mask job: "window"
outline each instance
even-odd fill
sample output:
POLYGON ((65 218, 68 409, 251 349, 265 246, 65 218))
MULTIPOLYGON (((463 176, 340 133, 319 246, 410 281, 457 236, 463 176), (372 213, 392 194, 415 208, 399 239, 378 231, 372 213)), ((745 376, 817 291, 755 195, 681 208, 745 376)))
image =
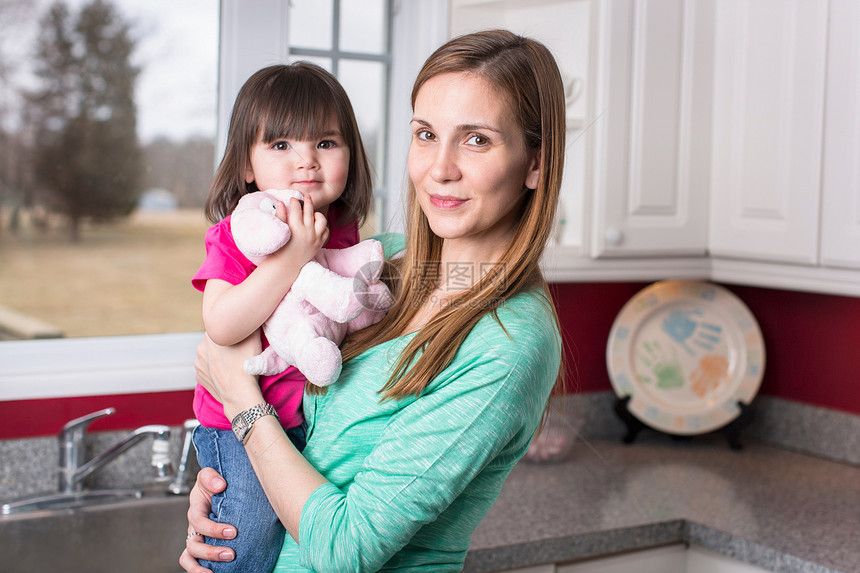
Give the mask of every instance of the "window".
POLYGON ((46 336, 83 337, 201 330, 199 294, 189 287, 189 278, 202 256, 202 237, 206 227, 201 208, 212 176, 215 152, 219 5, 217 0, 189 0, 178 3, 167 0, 83 0, 41 1, 10 0, 0 5, 0 66, 5 74, 0 129, 4 154, 0 178, 0 337, 23 338, 46 336), (71 38, 70 49, 63 51, 61 37, 71 38))
MULTIPOLYGON (((4 145, 14 151, 5 157, 0 176, 0 229, 3 247, 0 257, 0 336, 7 338, 106 336, 201 331, 200 295, 190 287, 190 277, 202 260, 205 227, 202 207, 215 164, 216 109, 219 44, 219 3, 215 0, 141 2, 134 0, 42 0, 33 11, 22 1, 4 3, 2 61, 4 71, 20 60, 25 63, 6 74, 12 88, 4 91, 2 134, 4 145), (62 33, 76 42, 65 59, 54 57, 62 33), (104 50, 86 48, 100 43, 111 48, 104 50)), ((353 102, 379 190, 376 203, 381 203, 385 165, 385 114, 389 67, 389 0, 295 0, 279 4, 288 28, 272 36, 288 39, 287 53, 269 52, 271 60, 309 59, 332 71, 342 81, 353 102)), ((363 232, 370 235, 383 229, 373 212, 363 232)))
POLYGON ((380 232, 383 228, 380 204, 384 200, 385 136, 389 69, 391 58, 389 52, 390 37, 389 28, 390 0, 292 0, 288 17, 289 25, 288 41, 290 58, 313 61, 335 75, 347 91, 354 108, 365 147, 375 175, 375 206, 361 234, 370 235, 380 232))
MULTIPOLYGON (((290 16, 300 21, 300 11, 318 3, 300 0, 188 0, 178 3, 161 0, 104 0, 131 20, 139 44, 135 63, 179 61, 186 73, 178 80, 150 77, 159 66, 142 70, 137 90, 153 89, 156 103, 154 117, 167 118, 163 125, 175 127, 198 126, 194 136, 214 138, 213 153, 205 160, 188 165, 206 172, 206 188, 226 137, 226 126, 235 96, 245 79, 260 67, 302 56, 329 58, 353 100, 380 186, 382 230, 396 229, 409 137, 409 95, 416 72, 429 53, 448 37, 448 0, 424 0, 420 2, 380 1, 376 13, 383 24, 352 37, 359 10, 371 12, 368 2, 356 0, 323 3, 332 7, 318 34, 329 37, 330 43, 299 42, 299 33, 288 43, 290 16), (192 96, 200 99, 182 112, 171 113, 171 106, 192 96), (175 43, 158 45, 152 37, 163 33, 175 43), (379 102, 363 96, 364 91, 379 95, 379 102), (201 127, 209 117, 209 132, 201 127)), ((175 301, 155 290, 164 285, 134 282, 139 296, 122 320, 125 330, 66 334, 85 338, 0 342, 0 401, 182 390, 193 388, 193 357, 201 326, 170 328, 160 325, 147 331, 127 329, 138 317, 163 309, 175 301)), ((64 314, 84 308, 81 298, 63 303, 42 288, 81 289, 108 303, 92 322, 101 323, 124 312, 111 306, 110 296, 119 286, 96 281, 94 267, 115 264, 129 275, 149 266, 173 268, 162 259, 133 256, 124 250, 119 258, 106 260, 105 249, 117 245, 118 237, 109 227, 98 228, 98 240, 90 238, 89 255, 68 274, 49 266, 66 260, 71 246, 61 239, 49 249, 36 229, 22 243, 29 251, 12 271, 9 222, 22 181, 8 176, 17 162, 6 150, 23 122, 16 93, 5 86, 25 87, 32 78, 18 69, 15 83, 7 82, 10 63, 24 60, 16 49, 30 44, 21 36, 26 28, 33 37, 38 19, 50 2, 41 0, 35 10, 33 0, 8 0, 0 4, 0 69, 4 89, 0 91, 0 170, 0 305, 56 325, 64 314), (33 290, 19 289, 20 298, 31 297, 32 306, 12 306, 12 289, 4 281, 9 274, 36 274, 33 290), (45 266, 34 254, 40 247, 58 252, 45 266)), ((198 228, 178 230, 168 238, 161 236, 157 251, 178 250, 179 240, 187 241, 192 252, 184 263, 176 264, 174 279, 189 299, 167 312, 186 313, 190 320, 199 321, 200 299, 188 281, 203 257, 203 235, 206 225, 201 216, 198 228)), ((92 0, 67 0, 72 13, 92 0)), ((137 232, 151 242, 159 233, 146 228, 137 232)), ((157 205, 163 194, 156 193, 150 199, 157 205)), ((19 224, 31 215, 21 212, 19 224)), ((139 119, 143 126, 145 114, 141 109, 139 119)))

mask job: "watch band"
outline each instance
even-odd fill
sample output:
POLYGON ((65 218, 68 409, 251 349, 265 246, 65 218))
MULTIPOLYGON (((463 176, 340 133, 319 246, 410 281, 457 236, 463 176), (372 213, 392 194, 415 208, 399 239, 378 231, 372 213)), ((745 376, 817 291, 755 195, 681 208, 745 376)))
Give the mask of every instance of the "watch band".
POLYGON ((249 409, 239 413, 233 419, 231 423, 232 429, 238 440, 244 443, 253 428, 254 423, 261 417, 269 415, 273 416, 279 420, 275 407, 270 404, 262 403, 264 404, 258 404, 249 409))

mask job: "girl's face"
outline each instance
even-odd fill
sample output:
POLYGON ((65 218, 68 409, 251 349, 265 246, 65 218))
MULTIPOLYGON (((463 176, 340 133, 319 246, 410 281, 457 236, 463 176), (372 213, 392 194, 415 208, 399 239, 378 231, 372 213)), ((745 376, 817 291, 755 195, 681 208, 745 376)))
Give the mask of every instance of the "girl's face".
POLYGON ((256 182, 257 188, 263 191, 274 189, 293 189, 305 195, 310 195, 316 210, 325 213, 329 205, 340 197, 346 187, 349 169, 350 151, 334 121, 332 121, 319 139, 311 140, 277 140, 273 142, 264 142, 260 137, 252 147, 250 153, 250 165, 246 172, 246 183, 256 182))
POLYGON ((412 139, 408 162, 409 174, 415 188, 418 202, 434 233, 447 241, 481 244, 483 248, 503 248, 509 241, 517 224, 526 190, 537 186, 539 163, 537 154, 526 149, 524 134, 514 118, 508 102, 495 88, 480 76, 468 73, 447 73, 434 76, 423 84, 416 97, 412 122, 412 139))

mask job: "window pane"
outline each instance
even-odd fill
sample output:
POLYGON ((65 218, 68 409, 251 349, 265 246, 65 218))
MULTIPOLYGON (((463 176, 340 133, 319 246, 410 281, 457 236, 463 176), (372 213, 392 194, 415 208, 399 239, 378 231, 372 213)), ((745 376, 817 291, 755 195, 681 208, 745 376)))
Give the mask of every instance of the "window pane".
MULTIPOLYGON (((384 171, 383 159, 383 114, 385 102, 386 79, 385 74, 385 65, 377 62, 371 62, 351 60, 340 60, 338 78, 344 87, 353 105, 365 147, 372 165, 373 172, 378 176, 384 171)), ((379 185, 378 179, 375 183, 379 185)))
POLYGON ((289 42, 291 47, 310 48, 328 50, 332 49, 332 37, 333 7, 332 0, 291 0, 289 15, 289 42))
POLYGON ((329 72, 332 72, 332 67, 333 63, 332 58, 309 56, 298 55, 294 55, 289 58, 289 62, 300 61, 305 61, 313 63, 323 68, 329 72))
POLYGON ((340 50, 345 51, 372 53, 385 53, 387 45, 386 14, 388 0, 340 0, 340 50))
MULTIPOLYGON (((203 259, 203 237, 207 225, 201 209, 214 170, 219 0, 117 0, 100 3, 70 0, 65 4, 44 0, 26 3, 29 9, 23 21, 16 21, 16 33, 25 36, 12 54, 0 43, 0 70, 14 57, 15 69, 4 78, 5 97, 0 134, 5 159, 0 165, 0 307, 13 313, 7 337, 26 337, 27 327, 48 322, 68 337, 191 331, 201 330, 200 295, 190 286, 190 278, 203 259), (61 32, 71 38, 74 46, 65 53, 55 51, 61 32)), ((0 15, 0 36, 13 22, 0 15)))

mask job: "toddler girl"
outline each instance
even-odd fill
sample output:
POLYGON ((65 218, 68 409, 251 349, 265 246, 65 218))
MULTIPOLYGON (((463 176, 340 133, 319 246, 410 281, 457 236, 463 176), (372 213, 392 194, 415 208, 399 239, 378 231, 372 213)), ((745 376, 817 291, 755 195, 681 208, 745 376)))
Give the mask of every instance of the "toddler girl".
MULTIPOLYGON (((206 233, 206 259, 192 280, 194 287, 203 292, 203 320, 207 335, 218 345, 233 345, 256 333, 292 285, 303 265, 312 259, 321 248, 346 248, 359 242, 358 227, 364 220, 371 200, 372 187, 370 171, 352 107, 343 88, 333 76, 314 64, 300 62, 264 68, 250 77, 239 92, 232 113, 225 152, 206 200, 206 217, 215 224, 206 233), (289 224, 292 234, 289 242, 257 267, 238 251, 230 230, 230 214, 244 194, 272 189, 294 189, 304 195, 303 204, 293 198, 289 207, 279 203, 277 216, 289 224)), ((231 571, 271 571, 283 542, 284 530, 259 483, 242 444, 234 433, 221 405, 200 384, 195 388, 194 411, 201 424, 192 434, 201 467, 213 467, 228 479, 230 486, 212 499, 212 519, 237 526, 241 534, 229 543, 237 558, 230 563, 203 562, 216 573, 231 571)), ((279 375, 258 377, 266 404, 273 406, 261 415, 274 414, 299 451, 305 442, 301 404, 306 379, 294 366, 279 375)), ((212 544, 228 544, 211 538, 212 544)))

